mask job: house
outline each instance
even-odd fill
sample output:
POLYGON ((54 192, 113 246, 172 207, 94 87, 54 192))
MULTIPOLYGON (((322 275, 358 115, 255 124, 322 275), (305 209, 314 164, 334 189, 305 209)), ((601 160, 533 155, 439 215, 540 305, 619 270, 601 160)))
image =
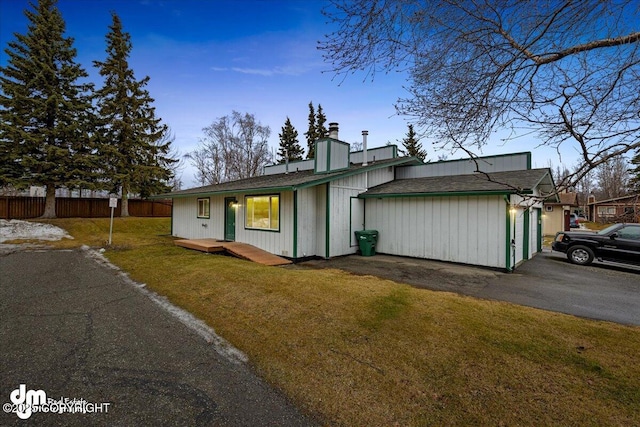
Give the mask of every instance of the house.
POLYGON ((555 236, 556 232, 570 230, 570 214, 579 207, 578 196, 576 192, 563 192, 544 201, 544 209, 543 216, 545 235, 550 236, 555 236))
POLYGON ((479 265, 510 270, 542 249, 541 198, 555 189, 549 169, 531 169, 531 153, 526 153, 424 164, 414 157, 398 157, 396 146, 388 146, 366 150, 367 131, 363 131, 363 151, 350 153, 348 144, 339 140, 337 124, 331 122, 329 137, 316 141, 315 159, 266 167, 262 176, 179 191, 157 196, 173 199, 172 235, 184 238, 212 238, 243 242, 294 260, 315 257, 327 258, 357 253, 356 230, 375 229, 380 232, 376 252, 479 265))
POLYGON ((590 196, 587 205, 590 220, 594 222, 608 223, 611 222, 640 222, 640 193, 599 201, 595 201, 595 196, 590 196))

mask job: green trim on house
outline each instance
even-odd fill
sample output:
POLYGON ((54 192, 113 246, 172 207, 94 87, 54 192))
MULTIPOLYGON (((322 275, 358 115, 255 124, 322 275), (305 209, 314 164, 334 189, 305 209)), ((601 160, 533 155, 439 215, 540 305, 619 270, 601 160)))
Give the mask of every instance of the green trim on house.
MULTIPOLYGON (((422 193, 405 193, 383 194, 362 194, 357 197, 361 198, 396 198, 419 197, 457 197, 470 196, 503 195, 516 194, 516 190, 496 190, 494 191, 476 191, 454 192, 444 192, 422 193)), ((534 191, 522 191, 518 194, 532 194, 534 191)))
POLYGON ((529 254, 530 232, 530 213, 528 208, 524 210, 523 219, 523 261, 529 260, 529 254))
POLYGON ((284 191, 291 191, 297 189, 293 186, 280 186, 278 187, 257 188, 222 190, 224 191, 205 191, 196 193, 196 192, 187 194, 169 195, 164 197, 154 196, 149 197, 150 199, 159 198, 188 198, 208 196, 213 195, 236 194, 249 194, 254 195, 276 193, 284 191))
POLYGON ((325 187, 326 189, 325 208, 326 206, 325 231, 325 257, 328 258, 330 257, 330 184, 331 183, 327 182, 325 187))
POLYGON ((314 157, 314 174, 325 174, 338 172, 350 169, 350 150, 349 152, 350 145, 342 141, 330 138, 325 138, 318 140, 315 144, 315 150, 316 155, 314 157), (332 146, 337 143, 346 147, 347 153, 347 157, 346 166, 341 168, 332 169, 332 146), (319 141, 327 144, 326 162, 325 169, 319 171, 318 168, 317 156, 318 150, 317 146, 319 141))
POLYGON ((542 209, 540 208, 533 208, 535 209, 537 213, 536 218, 537 216, 537 248, 536 248, 538 253, 542 252, 542 241, 543 237, 542 222, 542 209))
POLYGON ((297 191, 293 191, 293 259, 297 258, 298 223, 298 195, 297 191))
MULTIPOLYGON (((243 220, 244 230, 257 231, 265 232, 280 233, 282 229, 282 223, 281 225, 282 215, 282 202, 283 198, 281 193, 257 194, 249 193, 251 194, 244 194, 243 196, 245 209, 244 210, 244 216, 243 220), (247 227, 247 219, 248 211, 246 207, 247 205, 247 198, 256 197, 260 197, 263 196, 278 196, 278 228, 276 229, 267 228, 251 227, 247 227)), ((226 200, 229 198, 225 198, 225 202, 226 200)), ((271 206, 268 208, 271 209, 271 206)))
MULTIPOLYGON (((240 189, 216 190, 211 190, 195 191, 190 193, 176 194, 167 193, 148 197, 149 199, 182 198, 186 198, 201 197, 213 195, 236 194, 250 193, 254 194, 275 193, 285 191, 293 191, 319 185, 336 180, 387 167, 393 167, 419 161, 415 157, 409 158, 399 158, 394 161, 384 161, 384 163, 373 163, 363 167, 359 167, 353 170, 347 169, 342 173, 339 171, 332 171, 333 176, 325 176, 328 174, 322 173, 318 174, 318 178, 302 184, 284 185, 269 187, 253 187, 240 189)), ((291 177, 295 177, 295 173, 290 173, 291 177)))
POLYGON ((450 163, 463 161, 468 160, 475 160, 491 158, 514 157, 520 155, 526 155, 527 159, 527 169, 531 169, 531 152, 517 152, 515 153, 500 154, 494 155, 490 155, 458 159, 446 160, 440 160, 432 162, 427 162, 432 164, 441 163, 450 163))
POLYGON ((382 164, 372 164, 337 175, 329 177, 319 178, 320 179, 291 187, 291 189, 302 189, 322 184, 336 180, 346 178, 355 175, 388 167, 393 167, 418 160, 412 156, 411 158, 399 158, 398 161, 390 162, 382 164))
MULTIPOLYGON (((354 234, 352 234, 356 231, 352 229, 353 214, 353 199, 359 200, 360 199, 356 196, 350 196, 349 201, 349 247, 355 247, 359 246, 357 241, 355 245, 351 245, 351 239, 354 234)), ((364 224, 364 205, 366 204, 363 200, 363 226, 364 224)))

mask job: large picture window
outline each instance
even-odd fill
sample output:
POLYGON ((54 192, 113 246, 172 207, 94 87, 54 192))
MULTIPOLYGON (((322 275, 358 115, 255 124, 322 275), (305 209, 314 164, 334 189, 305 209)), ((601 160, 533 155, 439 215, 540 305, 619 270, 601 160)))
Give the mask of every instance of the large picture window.
POLYGON ((198 206, 197 217, 200 218, 210 218, 210 199, 208 198, 199 198, 197 201, 198 206))
POLYGON ((279 231, 279 195, 265 195, 261 196, 246 196, 245 199, 246 213, 245 226, 246 228, 279 231))

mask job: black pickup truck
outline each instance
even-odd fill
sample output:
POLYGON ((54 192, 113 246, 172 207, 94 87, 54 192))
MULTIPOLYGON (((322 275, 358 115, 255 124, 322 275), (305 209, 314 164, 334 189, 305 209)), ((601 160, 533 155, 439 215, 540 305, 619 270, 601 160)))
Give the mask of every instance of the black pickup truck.
POLYGON ((610 261, 640 265, 640 224, 634 223, 615 224, 597 232, 578 231, 558 232, 552 245, 552 250, 566 253, 570 262, 581 265, 588 265, 593 262, 594 258, 603 261, 610 261))

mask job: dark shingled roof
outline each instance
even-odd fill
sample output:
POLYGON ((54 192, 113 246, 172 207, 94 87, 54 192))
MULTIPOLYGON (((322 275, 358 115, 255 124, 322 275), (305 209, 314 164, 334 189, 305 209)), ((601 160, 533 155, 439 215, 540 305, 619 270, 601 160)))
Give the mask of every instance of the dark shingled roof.
POLYGON ((221 193, 226 193, 242 191, 254 191, 293 190, 297 188, 302 188, 327 182, 346 176, 383 167, 405 164, 419 163, 419 160, 411 157, 405 157, 377 161, 366 166, 359 165, 351 165, 349 169, 328 173, 323 173, 315 174, 314 170, 292 171, 287 174, 281 174, 265 175, 217 184, 177 191, 155 196, 153 198, 168 198, 221 193))
POLYGON ((395 180, 372 188, 359 197, 383 197, 413 195, 442 195, 473 192, 505 194, 516 193, 529 193, 539 184, 547 184, 552 190, 552 182, 549 169, 538 169, 486 173, 478 173, 461 175, 415 178, 395 180))

